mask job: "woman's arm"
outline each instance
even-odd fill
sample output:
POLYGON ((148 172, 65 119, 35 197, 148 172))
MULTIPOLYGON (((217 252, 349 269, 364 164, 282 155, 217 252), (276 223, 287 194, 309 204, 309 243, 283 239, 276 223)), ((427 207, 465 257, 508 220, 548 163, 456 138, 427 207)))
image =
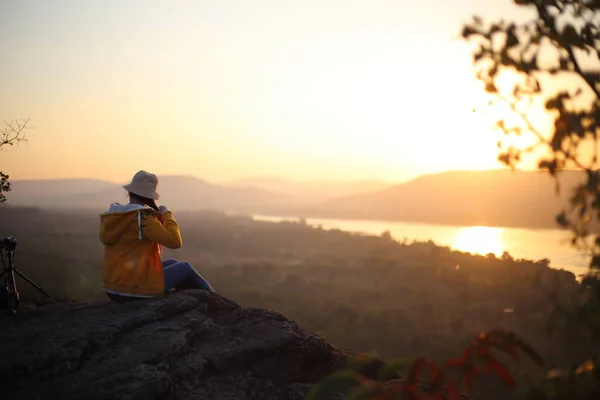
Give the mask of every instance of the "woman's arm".
POLYGON ((182 247, 182 240, 179 227, 171 211, 167 211, 161 214, 164 224, 160 222, 156 215, 151 215, 145 218, 143 224, 142 234, 145 239, 156 242, 168 248, 175 249, 182 247))

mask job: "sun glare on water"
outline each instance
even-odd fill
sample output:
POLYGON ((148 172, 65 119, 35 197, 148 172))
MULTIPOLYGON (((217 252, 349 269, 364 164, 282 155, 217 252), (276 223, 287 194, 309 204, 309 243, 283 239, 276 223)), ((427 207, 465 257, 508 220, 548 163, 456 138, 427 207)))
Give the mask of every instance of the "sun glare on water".
POLYGON ((491 253, 497 256, 501 256, 505 249, 503 239, 503 229, 499 228, 479 226, 463 228, 458 231, 453 243, 452 247, 460 251, 485 255, 491 253))

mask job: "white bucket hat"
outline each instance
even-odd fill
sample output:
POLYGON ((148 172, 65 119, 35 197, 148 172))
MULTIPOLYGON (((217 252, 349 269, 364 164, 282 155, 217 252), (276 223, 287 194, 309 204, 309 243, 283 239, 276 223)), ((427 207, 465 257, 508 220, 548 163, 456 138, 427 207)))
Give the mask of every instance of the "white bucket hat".
POLYGON ((143 170, 141 170, 136 173, 132 179, 131 183, 123 186, 124 189, 139 196, 155 200, 159 200, 159 193, 157 192, 158 180, 157 175, 149 173, 143 170))

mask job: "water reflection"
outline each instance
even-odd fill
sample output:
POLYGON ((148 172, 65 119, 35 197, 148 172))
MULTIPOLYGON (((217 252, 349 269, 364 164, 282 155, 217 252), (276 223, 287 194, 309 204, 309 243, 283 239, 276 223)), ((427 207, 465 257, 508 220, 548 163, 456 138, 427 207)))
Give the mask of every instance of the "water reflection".
POLYGON ((480 254, 484 255, 491 253, 499 257, 505 250, 505 245, 503 241, 503 229, 501 228, 480 226, 475 226, 473 227, 467 227, 459 229, 454 240, 452 247, 457 250, 465 252, 480 254))
MULTIPOLYGON (((566 269, 577 275, 587 271, 589 259, 565 242, 570 237, 570 233, 558 230, 538 229, 485 227, 481 226, 469 227, 399 222, 325 219, 310 218, 306 221, 313 226, 319 225, 326 229, 339 229, 352 232, 359 232, 375 235, 379 235, 388 229, 394 238, 402 242, 405 238, 409 243, 413 240, 424 241, 433 240, 437 245, 446 246, 461 251, 486 254, 491 252, 499 258, 505 250, 515 259, 540 260, 546 258, 550 260, 552 267, 566 269)), ((282 221, 298 221, 298 217, 262 216, 253 216, 258 220, 277 222, 282 221)))

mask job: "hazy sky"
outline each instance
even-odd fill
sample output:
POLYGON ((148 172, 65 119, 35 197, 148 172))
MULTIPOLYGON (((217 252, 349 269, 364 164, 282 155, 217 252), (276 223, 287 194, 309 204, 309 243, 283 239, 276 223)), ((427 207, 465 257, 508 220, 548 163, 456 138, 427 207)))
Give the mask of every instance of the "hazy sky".
POLYGON ((301 179, 379 179, 399 181, 424 173, 452 169, 483 169, 496 167, 496 137, 487 122, 471 112, 479 97, 478 83, 472 78, 467 47, 458 37, 462 24, 474 13, 492 18, 517 16, 511 0, 218 0, 174 1, 0 0, 0 120, 29 116, 35 129, 28 132, 29 142, 0 152, 0 168, 13 178, 88 177, 125 181, 139 168, 162 174, 189 174, 216 181, 252 176, 278 176, 301 179))

